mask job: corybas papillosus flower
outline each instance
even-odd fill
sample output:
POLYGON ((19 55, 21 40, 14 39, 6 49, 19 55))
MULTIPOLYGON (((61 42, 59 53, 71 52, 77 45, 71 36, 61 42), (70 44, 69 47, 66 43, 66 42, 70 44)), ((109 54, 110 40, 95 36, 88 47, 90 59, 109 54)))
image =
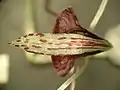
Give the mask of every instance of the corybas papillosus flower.
POLYGON ((56 20, 56 23, 52 33, 31 33, 27 35, 21 37, 11 42, 10 44, 23 49, 28 52, 37 54, 50 55, 51 55, 52 59, 53 65, 56 71, 59 76, 66 76, 70 70, 74 65, 75 61, 76 58, 81 57, 85 57, 87 56, 96 54, 107 50, 111 48, 112 46, 108 41, 96 35, 82 27, 79 23, 76 16, 73 11, 71 7, 69 7, 61 12, 56 20))

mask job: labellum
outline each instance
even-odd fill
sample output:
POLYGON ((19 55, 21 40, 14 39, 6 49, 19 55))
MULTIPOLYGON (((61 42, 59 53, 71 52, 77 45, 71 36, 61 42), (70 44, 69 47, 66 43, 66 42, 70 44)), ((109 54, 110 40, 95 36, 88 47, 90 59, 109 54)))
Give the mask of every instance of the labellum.
POLYGON ((90 32, 84 28, 80 26, 80 25, 71 7, 69 7, 61 12, 56 21, 56 24, 53 30, 53 33, 32 33, 21 37, 9 43, 17 47, 19 47, 23 49, 28 52, 37 54, 50 55, 52 56, 52 60, 54 67, 56 71, 59 76, 66 76, 70 70, 74 65, 75 61, 75 59, 79 57, 83 57, 96 54, 107 50, 111 48, 112 46, 108 41, 90 32))

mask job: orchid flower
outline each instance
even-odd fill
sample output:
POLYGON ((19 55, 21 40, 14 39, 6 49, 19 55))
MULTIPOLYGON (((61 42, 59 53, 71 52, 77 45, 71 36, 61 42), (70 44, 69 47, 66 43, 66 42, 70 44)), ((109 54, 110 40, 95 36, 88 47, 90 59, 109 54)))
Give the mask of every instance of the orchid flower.
POLYGON ((23 49, 28 52, 37 54, 50 55, 51 55, 52 59, 53 65, 58 75, 64 77, 62 76, 66 76, 74 65, 76 58, 81 57, 85 57, 87 56, 96 54, 107 50, 111 48, 112 46, 108 41, 91 32, 84 28, 79 24, 78 20, 71 7, 68 7, 68 8, 62 11, 56 20, 56 23, 52 33, 31 33, 27 35, 25 35, 9 43, 10 44, 23 49))

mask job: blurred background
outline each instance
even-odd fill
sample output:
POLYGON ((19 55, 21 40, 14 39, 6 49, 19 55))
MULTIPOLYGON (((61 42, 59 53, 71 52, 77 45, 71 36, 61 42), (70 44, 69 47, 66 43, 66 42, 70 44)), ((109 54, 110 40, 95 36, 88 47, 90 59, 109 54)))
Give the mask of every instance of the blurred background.
MULTIPOLYGON (((66 79, 67 78, 62 78, 57 76, 50 61, 50 57, 42 57, 38 55, 34 55, 26 53, 22 50, 8 45, 8 41, 9 42, 25 34, 32 32, 52 32, 53 26, 54 28, 56 18, 57 18, 56 14, 60 12, 62 10, 70 5, 72 6, 76 14, 81 25, 85 27, 85 28, 89 28, 89 26, 101 2, 101 0, 0 0, 0 84, 0 90, 56 90, 66 79)), ((87 68, 84 74, 80 77, 77 80, 76 90, 120 90, 120 67, 119 69, 120 61, 120 52, 119 54, 120 48, 120 9, 120 0, 108 0, 108 3, 103 15, 100 19, 100 20, 96 27, 94 32, 103 37, 107 39, 113 44, 114 48, 106 53, 102 55, 91 57, 87 68)))

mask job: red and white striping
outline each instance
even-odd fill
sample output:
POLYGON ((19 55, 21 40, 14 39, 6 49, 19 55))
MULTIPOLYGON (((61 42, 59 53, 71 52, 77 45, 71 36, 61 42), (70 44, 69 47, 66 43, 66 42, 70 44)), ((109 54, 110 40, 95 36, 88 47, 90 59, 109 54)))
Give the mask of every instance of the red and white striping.
POLYGON ((107 47, 107 41, 103 40, 94 39, 83 35, 81 34, 75 34, 69 33, 71 34, 60 33, 56 34, 48 33, 33 33, 26 35, 15 40, 10 43, 11 44, 17 47, 23 48, 25 51, 37 54, 50 55, 74 55, 81 54, 81 55, 87 52, 92 52, 97 50, 103 52, 101 51, 105 51, 105 49, 110 49, 108 48, 107 47))

